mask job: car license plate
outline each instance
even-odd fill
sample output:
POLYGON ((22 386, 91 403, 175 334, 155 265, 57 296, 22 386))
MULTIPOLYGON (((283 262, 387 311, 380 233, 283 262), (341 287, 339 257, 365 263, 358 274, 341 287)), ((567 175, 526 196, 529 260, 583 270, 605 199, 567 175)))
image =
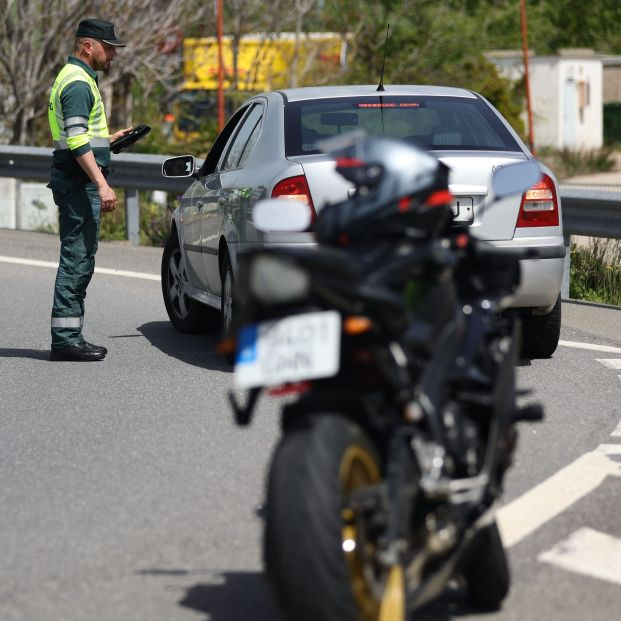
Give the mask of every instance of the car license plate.
POLYGON ((235 366, 235 385, 241 388, 279 385, 284 383, 335 376, 338 371, 340 356, 341 317, 337 311, 322 311, 291 316, 281 319, 243 327, 238 336, 238 348, 235 366))
POLYGON ((455 197, 452 206, 454 217, 454 221, 459 222, 466 222, 470 223, 474 220, 473 199, 470 197, 455 197))

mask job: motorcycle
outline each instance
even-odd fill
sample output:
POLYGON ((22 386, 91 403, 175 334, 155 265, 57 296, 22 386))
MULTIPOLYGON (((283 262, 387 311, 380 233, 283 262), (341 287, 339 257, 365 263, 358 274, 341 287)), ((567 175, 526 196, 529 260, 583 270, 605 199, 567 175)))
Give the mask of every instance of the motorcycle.
MULTIPOLYGON (((260 392, 292 396, 282 408, 282 434, 268 473, 264 539, 264 565, 284 618, 299 621, 404 621, 407 613, 440 595, 452 578, 460 579, 473 605, 496 608, 507 595, 510 584, 509 566, 493 513, 516 445, 518 420, 541 420, 544 410, 536 403, 518 408, 514 368, 518 360, 519 318, 506 307, 519 282, 519 260, 534 254, 497 248, 479 240, 453 220, 447 167, 428 153, 396 140, 344 135, 323 146, 336 159, 336 170, 355 186, 348 200, 325 206, 314 219, 308 207, 288 201, 264 201, 255 207, 253 219, 260 230, 310 230, 318 243, 313 247, 261 247, 241 256, 235 293, 237 335, 236 386, 247 391, 245 404, 231 391, 229 398, 238 425, 249 425, 260 392)), ((496 173, 485 209, 496 208, 507 196, 525 191, 539 179, 539 165, 531 161, 505 167, 496 173)))

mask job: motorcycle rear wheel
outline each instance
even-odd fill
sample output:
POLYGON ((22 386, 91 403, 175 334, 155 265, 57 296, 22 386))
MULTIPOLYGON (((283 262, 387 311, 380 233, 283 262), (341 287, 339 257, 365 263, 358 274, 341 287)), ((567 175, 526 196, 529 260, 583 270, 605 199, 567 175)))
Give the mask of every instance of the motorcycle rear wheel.
POLYGON ((374 561, 375 540, 363 518, 348 506, 347 499, 354 490, 381 482, 381 465, 376 452, 363 430, 345 417, 335 414, 317 414, 306 417, 292 428, 288 428, 275 453, 271 466, 268 484, 264 554, 267 574, 278 599, 284 619, 291 621, 405 621, 405 591, 403 569, 400 564, 387 568, 374 561))

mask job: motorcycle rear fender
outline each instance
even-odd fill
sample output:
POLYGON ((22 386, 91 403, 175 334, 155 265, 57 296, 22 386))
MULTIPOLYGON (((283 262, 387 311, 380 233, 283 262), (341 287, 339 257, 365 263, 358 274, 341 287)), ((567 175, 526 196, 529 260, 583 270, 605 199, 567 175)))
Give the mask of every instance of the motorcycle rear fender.
MULTIPOLYGON (((281 422, 283 434, 299 425, 304 425, 308 417, 320 413, 333 412, 346 416, 366 431, 372 439, 377 437, 377 433, 387 426, 386 416, 379 413, 367 400, 352 392, 346 392, 336 393, 332 390, 327 392, 311 391, 304 394, 296 401, 283 407, 281 422)), ((381 454, 384 452, 378 444, 376 447, 381 454)))

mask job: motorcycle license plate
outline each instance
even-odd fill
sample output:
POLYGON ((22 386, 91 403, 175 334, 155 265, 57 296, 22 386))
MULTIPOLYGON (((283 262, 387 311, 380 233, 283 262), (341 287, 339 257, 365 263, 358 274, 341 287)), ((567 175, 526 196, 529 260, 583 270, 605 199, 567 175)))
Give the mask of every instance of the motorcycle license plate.
POLYGON ((341 317, 337 311, 323 311, 296 315, 244 327, 238 334, 238 347, 235 365, 235 383, 238 388, 249 388, 263 386, 273 386, 285 383, 335 376, 338 371, 340 355, 341 317))

